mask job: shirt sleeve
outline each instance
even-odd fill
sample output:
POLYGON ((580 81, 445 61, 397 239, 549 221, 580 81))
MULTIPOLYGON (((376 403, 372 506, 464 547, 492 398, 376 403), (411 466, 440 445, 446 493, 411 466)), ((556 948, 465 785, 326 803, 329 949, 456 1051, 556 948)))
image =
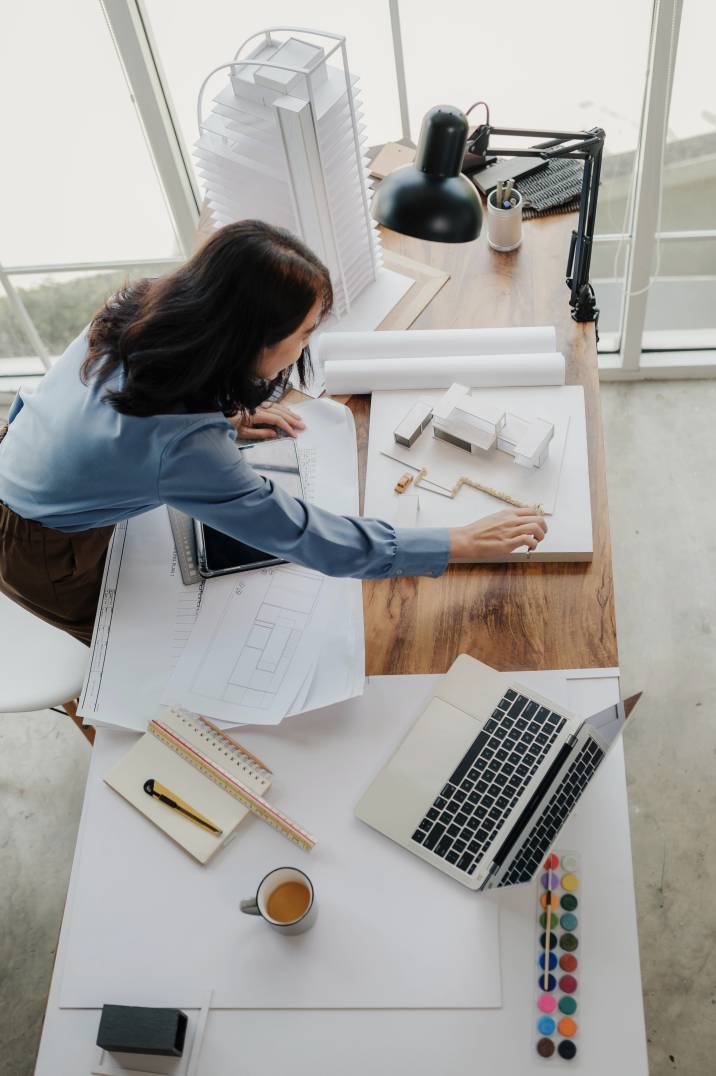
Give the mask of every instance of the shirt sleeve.
POLYGON ((390 523, 375 519, 336 515, 290 495, 257 473, 241 456, 232 428, 220 423, 191 430, 175 438, 163 451, 159 474, 159 499, 221 532, 272 555, 319 571, 327 575, 363 578, 423 575, 440 576, 448 564, 450 545, 449 531, 444 528, 394 528, 390 523))

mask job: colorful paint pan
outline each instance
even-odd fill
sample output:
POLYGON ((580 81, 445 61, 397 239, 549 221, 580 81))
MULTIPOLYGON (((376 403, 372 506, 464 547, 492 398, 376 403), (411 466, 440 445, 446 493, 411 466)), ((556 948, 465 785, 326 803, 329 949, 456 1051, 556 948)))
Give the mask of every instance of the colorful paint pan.
POLYGON ((539 877, 535 932, 537 955, 537 981, 536 1017, 532 1026, 536 1053, 541 1061, 559 1067, 574 1061, 578 1052, 580 1015, 578 999, 581 968, 577 953, 581 939, 581 912, 577 912, 582 883, 580 857, 576 852, 553 851, 545 857, 539 877))
POLYGON ((549 1037, 542 1037, 537 1044, 537 1052, 540 1057, 545 1058, 550 1058, 554 1055, 555 1049, 555 1045, 553 1039, 549 1037))
MULTIPOLYGON (((557 965, 557 954, 554 952, 550 952, 547 962, 548 970, 553 971, 557 965)), ((544 971, 546 953, 542 952, 539 957, 538 962, 540 968, 544 971)))

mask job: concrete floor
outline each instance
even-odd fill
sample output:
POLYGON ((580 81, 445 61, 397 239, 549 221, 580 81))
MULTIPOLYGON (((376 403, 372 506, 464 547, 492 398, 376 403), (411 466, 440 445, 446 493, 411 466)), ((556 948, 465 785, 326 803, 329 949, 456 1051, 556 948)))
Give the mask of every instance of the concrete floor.
MULTIPOLYGON (((643 688, 647 694, 626 734, 632 837, 651 1075, 714 1073, 716 1049, 716 873, 714 756, 716 752, 714 628, 716 603, 716 507, 712 464, 716 457, 716 381, 602 386, 614 558, 620 654, 624 692, 643 688)), ((47 713, 0 716, 2 744, 0 755, 0 969, 0 1075, 27 1076, 32 1072, 63 907, 89 757, 89 746, 67 717, 47 713)))

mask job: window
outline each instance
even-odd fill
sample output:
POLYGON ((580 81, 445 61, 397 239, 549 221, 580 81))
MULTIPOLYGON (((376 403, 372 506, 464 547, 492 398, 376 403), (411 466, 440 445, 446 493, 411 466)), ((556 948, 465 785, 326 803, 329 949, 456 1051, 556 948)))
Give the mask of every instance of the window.
MULTIPOLYGON (((4 14, 0 54, 0 88, 5 105, 3 119, 4 165, 0 179, 0 259, 13 289, 22 300, 49 355, 59 354, 113 286, 115 277, 76 275, 71 285, 66 275, 48 275, 55 267, 132 262, 179 257, 179 250, 162 192, 100 5, 94 0, 74 0, 70 5, 41 0, 29 5, 11 5, 4 14), (41 274, 15 274, 14 269, 43 268, 41 274)), ((19 323, 20 311, 4 288, 0 303, 1 325, 0 358, 16 358, 36 353, 38 349, 19 323)), ((10 370, 0 362, 0 377, 10 370)))

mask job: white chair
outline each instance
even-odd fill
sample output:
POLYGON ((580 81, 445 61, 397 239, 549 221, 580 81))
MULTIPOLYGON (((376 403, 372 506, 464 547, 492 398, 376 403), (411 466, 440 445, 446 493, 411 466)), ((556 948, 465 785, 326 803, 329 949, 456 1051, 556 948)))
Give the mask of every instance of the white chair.
POLYGON ((88 648, 65 632, 50 625, 22 608, 0 592, 0 713, 28 712, 59 706, 63 707, 91 743, 94 738, 94 729, 82 727, 74 702, 79 696, 89 656, 88 648))

